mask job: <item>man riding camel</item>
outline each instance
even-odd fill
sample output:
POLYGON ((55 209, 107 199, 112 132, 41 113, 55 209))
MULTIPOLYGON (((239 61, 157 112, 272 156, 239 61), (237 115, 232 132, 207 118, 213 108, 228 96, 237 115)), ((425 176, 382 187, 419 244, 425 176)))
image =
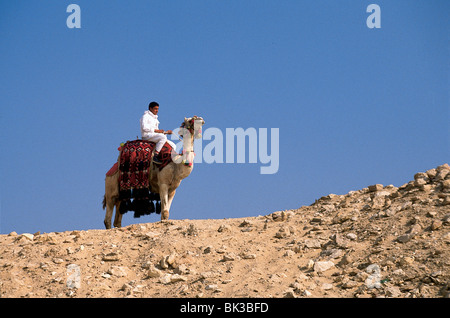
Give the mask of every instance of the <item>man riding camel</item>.
POLYGON ((159 104, 153 101, 149 104, 148 111, 145 111, 143 115, 140 120, 140 127, 141 131, 142 139, 156 143, 155 150, 155 154, 153 158, 153 162, 157 164, 162 164, 159 154, 163 146, 167 141, 172 147, 175 152, 176 150, 176 145, 172 141, 168 140, 165 134, 173 134, 172 130, 166 131, 159 129, 159 122, 158 118, 159 104))

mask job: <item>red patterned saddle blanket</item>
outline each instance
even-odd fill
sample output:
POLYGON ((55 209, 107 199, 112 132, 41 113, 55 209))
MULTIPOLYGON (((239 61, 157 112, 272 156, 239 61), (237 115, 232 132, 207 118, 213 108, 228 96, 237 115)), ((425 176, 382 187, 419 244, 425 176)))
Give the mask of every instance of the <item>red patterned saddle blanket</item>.
MULTIPOLYGON (((118 165, 119 173, 119 184, 120 190, 138 189, 147 188, 149 187, 149 176, 152 153, 156 143, 143 140, 135 140, 133 141, 127 141, 121 148, 121 152, 118 165)), ((172 152, 172 148, 167 142, 160 151, 160 159, 162 163, 158 165, 160 171, 172 161, 171 150, 172 152)))
MULTIPOLYGON (((134 211, 134 217, 138 217, 155 212, 160 213, 160 202, 159 194, 151 192, 149 181, 153 150, 156 144, 145 140, 133 140, 121 145, 118 149, 120 153, 119 159, 105 175, 109 176, 119 173, 119 200, 121 201, 120 210, 122 214, 128 211, 134 211), (157 201, 156 208, 153 202, 155 199, 157 201)), ((156 166, 161 170, 172 161, 172 148, 169 143, 165 143, 160 152, 159 158, 162 163, 156 166)))
MULTIPOLYGON (((149 187, 149 172, 150 164, 155 143, 143 140, 136 140, 132 141, 128 141, 117 149, 121 152, 118 163, 117 161, 109 170, 106 174, 106 176, 111 176, 120 171, 119 182, 120 190, 125 190, 147 188, 149 187)), ((172 147, 167 142, 161 150, 159 159, 162 163, 158 165, 160 171, 172 161, 172 147)))

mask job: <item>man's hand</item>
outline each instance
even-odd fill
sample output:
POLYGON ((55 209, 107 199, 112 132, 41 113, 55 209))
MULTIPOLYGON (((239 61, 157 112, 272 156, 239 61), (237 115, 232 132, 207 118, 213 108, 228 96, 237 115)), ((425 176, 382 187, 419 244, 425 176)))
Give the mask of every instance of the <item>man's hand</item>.
POLYGON ((169 134, 169 135, 173 133, 172 130, 167 130, 167 131, 163 133, 168 134, 169 134))

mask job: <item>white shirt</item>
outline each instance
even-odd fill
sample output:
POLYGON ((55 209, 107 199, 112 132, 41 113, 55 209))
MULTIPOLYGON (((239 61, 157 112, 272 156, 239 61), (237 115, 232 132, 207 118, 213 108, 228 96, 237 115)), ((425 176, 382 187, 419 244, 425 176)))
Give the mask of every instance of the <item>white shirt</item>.
POLYGON ((155 133, 155 129, 160 129, 158 128, 159 126, 158 115, 155 115, 148 110, 146 111, 145 111, 143 116, 141 117, 140 122, 141 133, 142 137, 152 133, 155 133))

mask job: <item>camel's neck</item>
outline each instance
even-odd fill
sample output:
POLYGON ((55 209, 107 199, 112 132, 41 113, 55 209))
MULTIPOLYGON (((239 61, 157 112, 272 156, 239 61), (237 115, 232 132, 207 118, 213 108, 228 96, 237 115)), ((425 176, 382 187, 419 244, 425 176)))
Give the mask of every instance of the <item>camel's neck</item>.
POLYGON ((188 167, 192 167, 194 163, 194 155, 195 157, 194 148, 194 140, 193 136, 189 136, 191 137, 183 139, 183 150, 182 154, 183 158, 182 164, 188 167))
POLYGON ((194 137, 192 136, 189 137, 191 138, 183 138, 183 150, 187 152, 194 152, 194 137))

